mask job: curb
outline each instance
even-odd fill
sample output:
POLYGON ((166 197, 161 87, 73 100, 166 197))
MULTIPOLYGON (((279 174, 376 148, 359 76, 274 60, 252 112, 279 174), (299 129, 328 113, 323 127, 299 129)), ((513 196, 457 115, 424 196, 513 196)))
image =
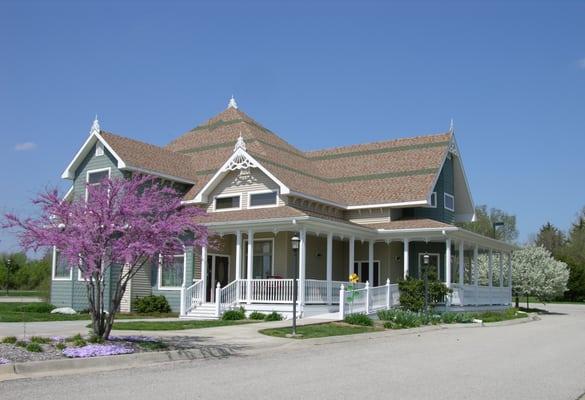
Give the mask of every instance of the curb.
POLYGON ((70 359, 63 359, 15 363, 6 365, 0 365, 0 382, 8 380, 21 379, 36 376, 46 376, 79 373, 91 371, 103 371, 123 369, 160 363, 178 361, 185 361, 226 356, 226 354, 214 354, 210 348, 203 352, 201 349, 186 349, 161 352, 149 352, 125 355, 70 359))

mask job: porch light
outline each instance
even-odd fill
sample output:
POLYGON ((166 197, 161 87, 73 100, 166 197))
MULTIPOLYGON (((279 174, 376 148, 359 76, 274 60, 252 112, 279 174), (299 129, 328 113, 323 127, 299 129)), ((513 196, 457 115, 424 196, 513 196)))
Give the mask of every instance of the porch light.
POLYGON ((298 250, 299 248, 300 238, 296 235, 291 238, 291 246, 293 250, 298 250))
POLYGON ((428 253, 425 253, 423 256, 423 264, 426 266, 428 266, 430 262, 430 257, 428 253))
POLYGON ((291 246, 293 253, 293 299, 293 306, 292 313, 293 311, 292 322, 292 331, 291 336, 293 337, 297 335, 296 330, 296 320, 297 318, 296 311, 298 292, 297 276, 298 260, 298 252, 299 248, 300 238, 295 234, 291 239, 291 246))

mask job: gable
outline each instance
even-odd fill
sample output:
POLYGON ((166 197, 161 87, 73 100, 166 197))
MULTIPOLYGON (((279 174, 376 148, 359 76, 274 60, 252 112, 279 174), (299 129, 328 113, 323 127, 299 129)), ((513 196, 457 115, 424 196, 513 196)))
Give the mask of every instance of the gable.
POLYGON ((104 154, 99 156, 95 155, 96 144, 90 147, 90 150, 80 162, 74 174, 72 190, 73 199, 81 199, 85 197, 87 174, 93 171, 109 170, 109 174, 110 178, 122 177, 122 172, 117 166, 118 164, 116 159, 108 149, 104 149, 104 154))

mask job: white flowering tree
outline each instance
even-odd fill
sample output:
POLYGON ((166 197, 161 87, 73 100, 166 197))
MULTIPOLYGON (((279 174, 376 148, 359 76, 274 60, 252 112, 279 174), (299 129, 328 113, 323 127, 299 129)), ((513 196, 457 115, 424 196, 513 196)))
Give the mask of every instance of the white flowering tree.
POLYGON ((529 246, 513 252, 512 271, 513 293, 516 297, 516 301, 517 307, 519 297, 526 297, 527 309, 529 305, 529 296, 535 297, 544 303, 544 302, 561 295, 567 290, 567 283, 569 276, 569 270, 567 264, 553 258, 551 253, 543 247, 537 246, 529 246))

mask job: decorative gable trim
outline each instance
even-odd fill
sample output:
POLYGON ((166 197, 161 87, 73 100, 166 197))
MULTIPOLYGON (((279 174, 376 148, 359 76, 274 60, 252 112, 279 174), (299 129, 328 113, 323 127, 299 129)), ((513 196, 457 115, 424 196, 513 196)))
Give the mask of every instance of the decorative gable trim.
POLYGON ((232 155, 222 166, 198 193, 193 200, 185 201, 186 204, 197 203, 207 203, 209 194, 225 177, 229 172, 237 170, 243 170, 251 168, 256 168, 260 170, 279 186, 280 194, 287 195, 290 193, 290 189, 245 150, 245 144, 240 136, 237 142, 232 155))

